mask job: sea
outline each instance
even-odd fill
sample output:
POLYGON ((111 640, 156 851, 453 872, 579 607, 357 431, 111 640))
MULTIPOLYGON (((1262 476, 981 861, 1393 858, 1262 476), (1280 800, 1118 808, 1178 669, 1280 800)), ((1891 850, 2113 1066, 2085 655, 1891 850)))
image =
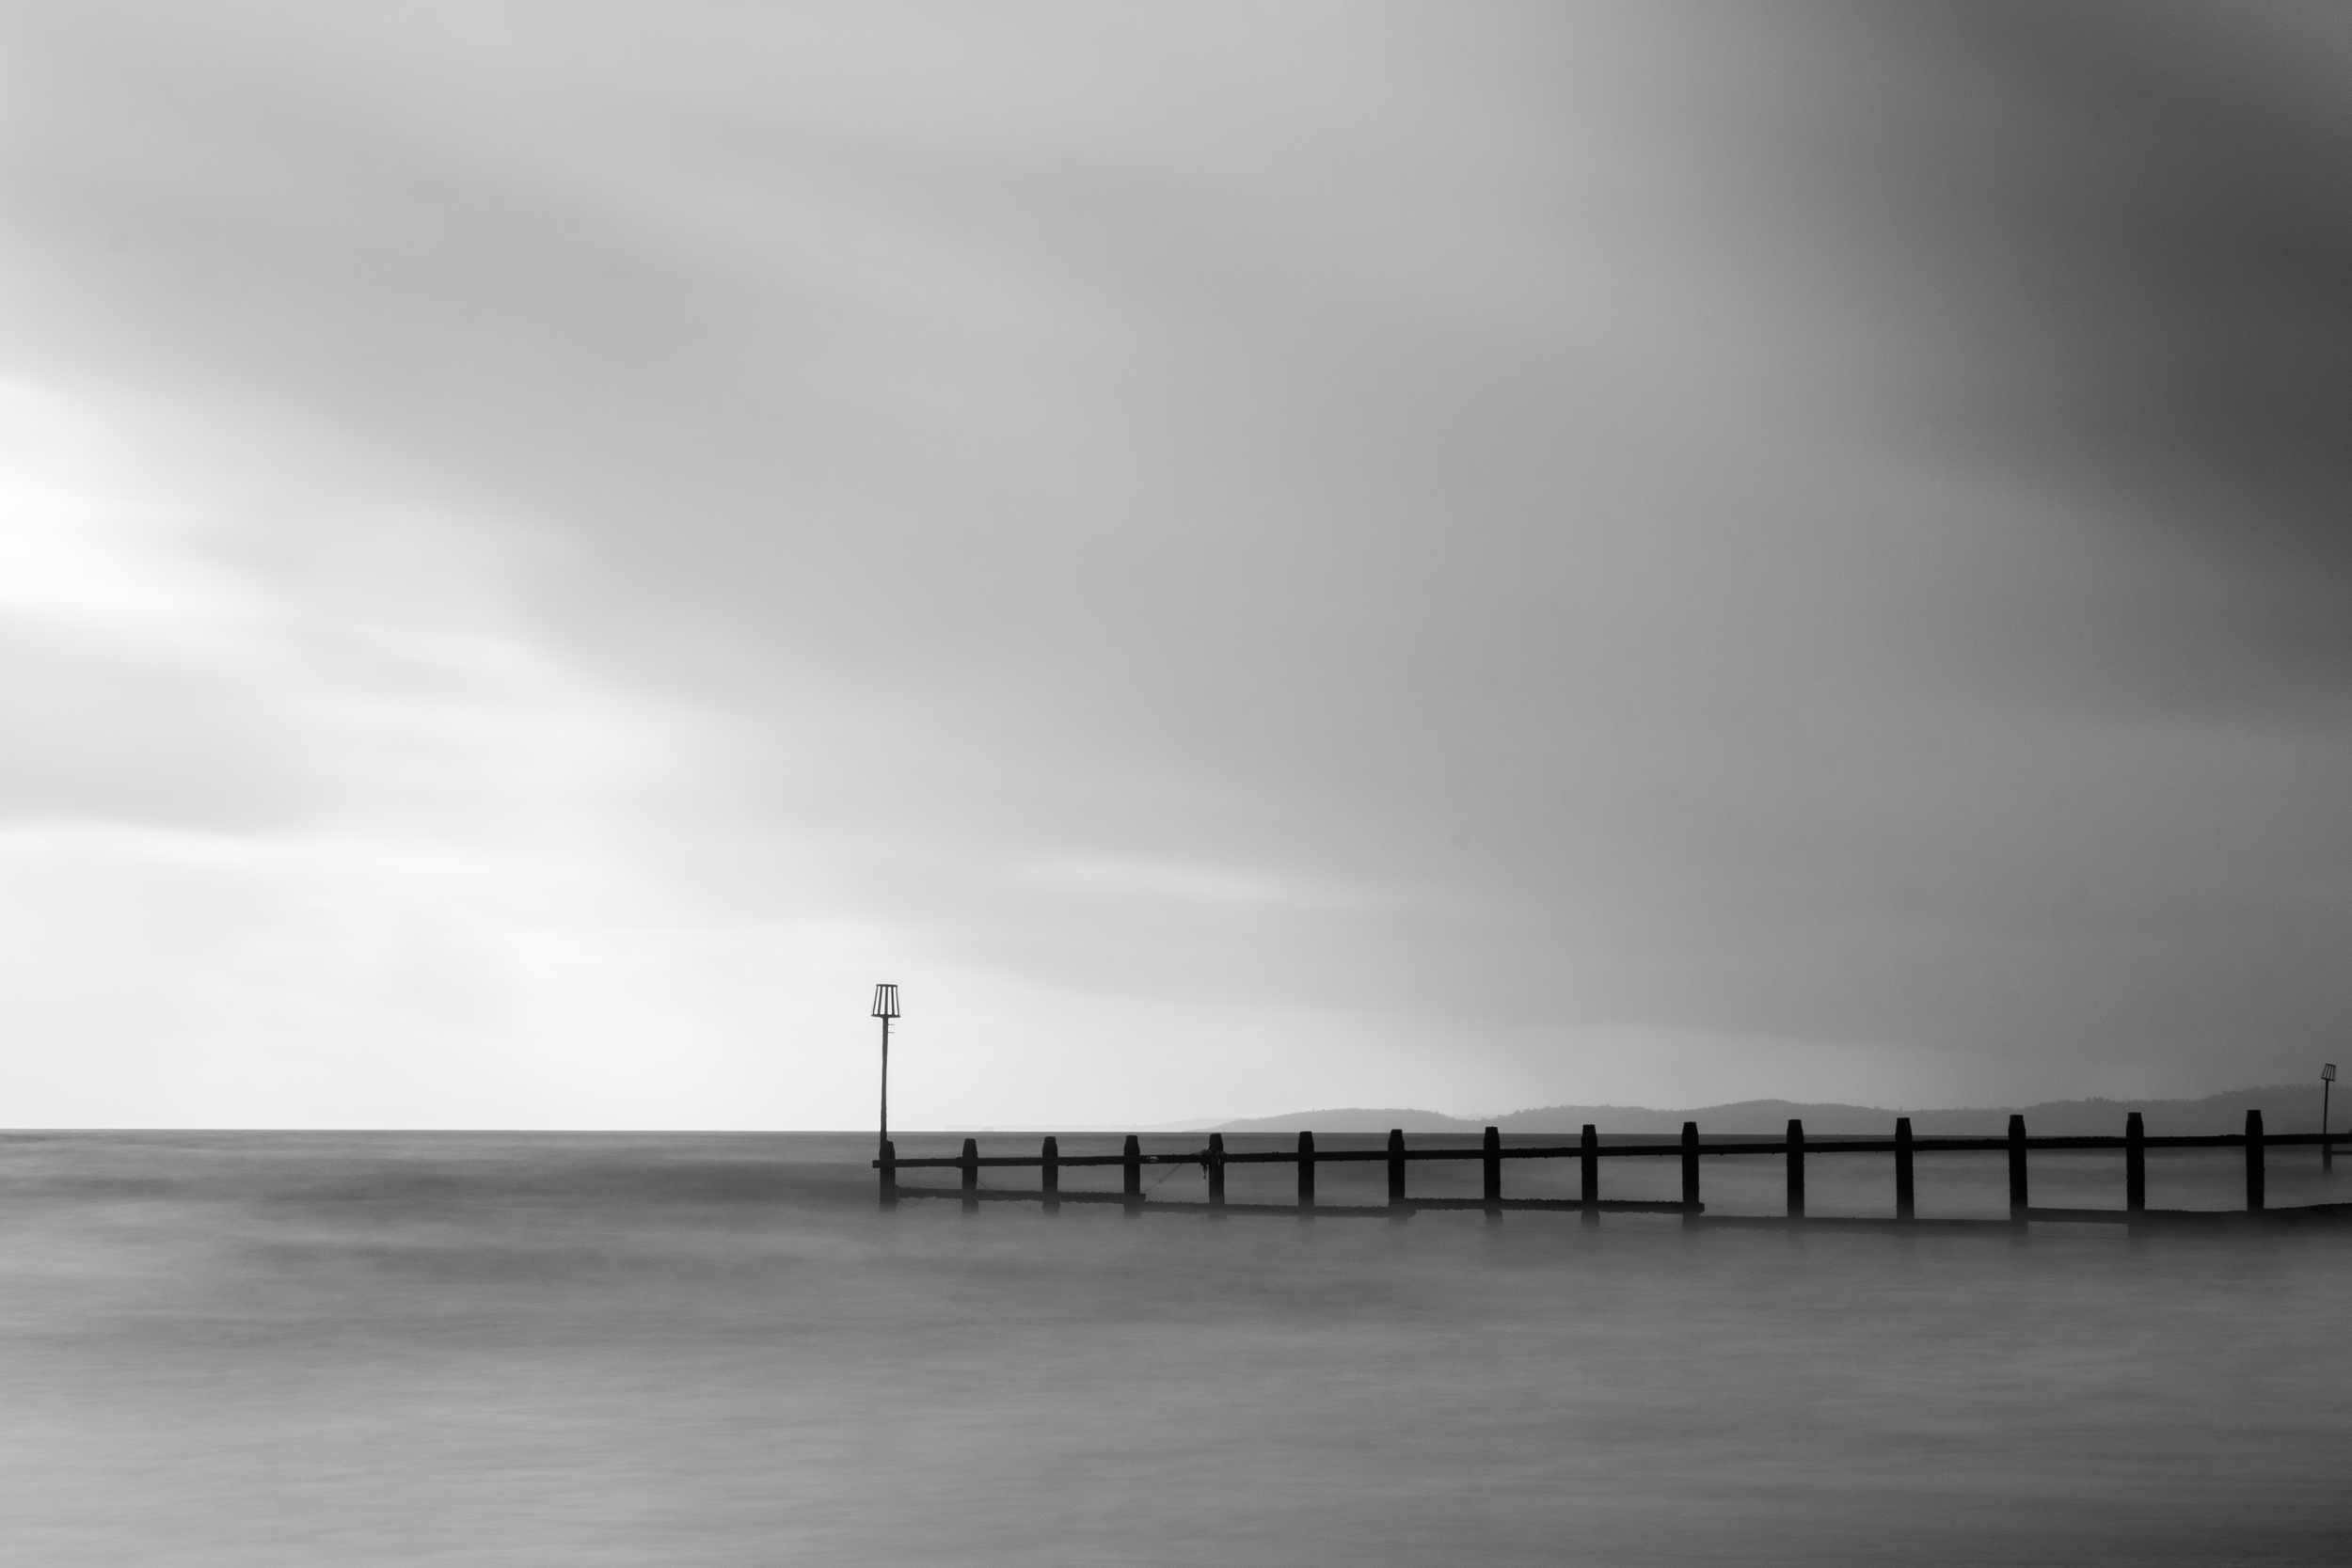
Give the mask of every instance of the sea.
MULTIPOLYGON (((1204 1196, 1197 1167, 1148 1167, 1146 1207, 878 1200, 871 1134, 144 1132, 0 1135, 0 1562, 38 1568, 1021 1568, 1740 1564, 2346 1564, 2352 1554, 2352 1227, 2131 1233, 2117 1226, 1686 1228, 1674 1215, 1424 1211, 1405 1221, 1152 1210, 1204 1196)), ((2007 1196, 2000 1155, 1921 1156, 1923 1216, 2000 1218, 2007 1196)), ((2153 1153, 2152 1204, 2220 1210, 2243 1203, 2238 1153, 2153 1153)), ((1856 1153, 1810 1161, 1813 1214, 1889 1213, 1892 1161, 1856 1153)), ((2120 1207, 2119 1156, 2036 1155, 2037 1204, 2120 1207)), ((1781 1163, 1734 1155, 1706 1163, 1710 1213, 1778 1212, 1781 1163)), ((2352 1157, 2331 1173, 2296 1148, 2270 1156, 2272 1205, 2352 1200, 2352 1157)), ((1677 1161, 1606 1161, 1604 1196, 1673 1197, 1677 1161)), ((1379 1202, 1380 1165, 1325 1166, 1324 1203, 1379 1202)), ((1236 1167, 1232 1202, 1289 1202, 1288 1166, 1236 1167)), ((1573 1161, 1511 1164, 1514 1196, 1568 1195, 1573 1161)), ((1416 1193, 1469 1196, 1477 1164, 1415 1165, 1416 1193)), ((962 1134, 900 1133, 901 1155, 953 1154, 962 1134)), ((1028 1133, 980 1135, 983 1154, 1036 1152, 1028 1133)), ((1111 1190, 1116 1170, 1071 1170, 1069 1190, 1111 1190)), ((1114 1151, 1115 1136, 1069 1134, 1065 1154, 1114 1151)), ((1028 1189, 1034 1171, 990 1169, 989 1190, 1028 1189)), ((1200 1133, 1147 1137, 1156 1152, 1199 1147, 1200 1133)))

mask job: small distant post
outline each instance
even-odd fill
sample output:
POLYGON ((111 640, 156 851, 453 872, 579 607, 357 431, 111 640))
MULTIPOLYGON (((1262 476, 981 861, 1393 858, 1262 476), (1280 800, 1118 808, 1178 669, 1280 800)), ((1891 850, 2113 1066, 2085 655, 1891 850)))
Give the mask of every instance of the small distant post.
POLYGON ((2010 1117, 2007 1135, 2008 1152, 2009 1198, 2011 1223, 2025 1225, 2029 1202, 2028 1191, 2026 1131, 2022 1114, 2013 1114, 2010 1117))
POLYGON ((2244 1131, 2247 1205, 2249 1212, 2260 1212, 2265 1207, 2265 1132, 2263 1115, 2259 1109, 2249 1109, 2247 1113, 2244 1131))
POLYGON ((1499 1129, 1489 1125, 1484 1132, 1482 1163, 1483 1168, 1482 1199, 1489 1207, 1487 1212, 1490 1220, 1499 1220, 1501 1216, 1500 1203, 1502 1196, 1502 1167, 1499 1129))
POLYGON ((1222 1209, 1226 1201, 1226 1184, 1225 1153, 1221 1132, 1211 1132, 1204 1162, 1207 1183, 1207 1200, 1213 1209, 1222 1209))
POLYGON ((1804 1135, 1801 1119, 1791 1119, 1787 1123, 1786 1143, 1787 1158, 1786 1202, 1788 1216, 1793 1219, 1803 1219, 1805 1212, 1804 1135))
POLYGON ((880 1168, 880 1205, 886 1210, 897 1209, 898 1200, 896 1179, 896 1164, 895 1144, 885 1138, 881 1145, 880 1168))
POLYGON ((2323 1085, 2323 1103, 2321 1153, 2323 1170, 2332 1170, 2332 1141, 2329 1129, 2329 1100, 2332 1085, 2338 1075, 2335 1063, 2324 1064, 2321 1076, 2323 1085))
POLYGON ((1695 1120, 1683 1123, 1680 1148, 1682 1220, 1686 1227, 1696 1226, 1700 1203, 1699 1139, 1695 1120))
POLYGON ((1583 1205, 1581 1219, 1585 1225, 1597 1224, 1598 1220, 1597 1203, 1599 1191, 1597 1152, 1598 1141, 1596 1125, 1583 1124, 1580 1143, 1581 1199, 1583 1205))
POLYGON ((2142 1113, 2134 1110, 2128 1114, 2125 1133, 2126 1184, 2126 1207, 2128 1213, 2144 1212, 2147 1205, 2145 1132, 2142 1113))
POLYGON ((1059 1159, 1057 1136, 1049 1135, 1043 1139, 1041 1149, 1041 1175, 1043 1211, 1049 1213, 1057 1212, 1059 1208, 1058 1190, 1059 1159))
POLYGON ((1123 1212, 1132 1217, 1138 1212, 1142 1201, 1140 1148, 1138 1136, 1133 1133, 1126 1135, 1122 1150, 1122 1179, 1123 1212))
POLYGON ((963 1142, 960 1164, 961 1174, 961 1207, 964 1212, 977 1212, 978 1206, 977 1196, 978 1167, 977 1139, 968 1137, 963 1142))
POLYGON ((1405 1218, 1406 1181, 1405 1139, 1401 1129, 1391 1129, 1387 1148, 1388 1198, 1392 1219, 1405 1218))
POLYGON ((1300 1131, 1297 1141, 1297 1201, 1302 1219, 1311 1219, 1315 1200, 1315 1156, 1313 1135, 1310 1131, 1300 1131))
POLYGON ((1902 1222, 1915 1218, 1915 1192, 1914 1160, 1914 1132, 1911 1118, 1902 1117, 1898 1118, 1895 1134, 1895 1190, 1896 1217, 1902 1222))

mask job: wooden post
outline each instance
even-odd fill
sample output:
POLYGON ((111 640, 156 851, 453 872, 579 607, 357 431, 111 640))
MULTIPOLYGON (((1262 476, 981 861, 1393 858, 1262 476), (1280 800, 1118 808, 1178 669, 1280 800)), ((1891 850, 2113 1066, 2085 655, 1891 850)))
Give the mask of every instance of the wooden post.
POLYGON ((2265 1132, 2262 1112, 2257 1109, 2249 1109, 2245 1123, 2245 1151, 2247 1207, 2249 1211, 2262 1211, 2265 1206, 2265 1132))
POLYGON ((1915 1218, 1915 1193, 1914 1161, 1914 1132, 1911 1118, 1898 1117, 1895 1137, 1897 1147, 1895 1154, 1896 1214, 1899 1220, 1908 1221, 1915 1218))
POLYGON ((1405 1143, 1402 1129, 1391 1129, 1387 1148, 1388 1196, 1393 1218, 1404 1218, 1403 1205, 1406 1199, 1406 1178, 1405 1143))
MULTIPOLYGON (((1482 1197, 1488 1205, 1498 1205, 1502 1197, 1502 1166, 1499 1130, 1494 1125, 1485 1128, 1483 1145, 1483 1176, 1482 1197)), ((1489 1218, 1499 1218, 1501 1211, 1496 1208, 1489 1210, 1489 1218)))
POLYGON ((2132 1213, 2146 1210, 2146 1176, 2145 1135, 2142 1113, 2135 1111, 2128 1113, 2125 1133, 2126 1188, 2126 1210, 2132 1213))
POLYGON ((1211 1132, 1205 1161, 1207 1182, 1207 1200, 1213 1208, 1222 1208, 1226 1201, 1226 1187, 1225 1154, 1222 1136, 1220 1132, 1211 1132))
POLYGON ((2026 1132, 2022 1115, 2012 1114, 2008 1121, 2008 1149, 2009 1203, 2012 1224, 2025 1224, 2028 1202, 2026 1132))
POLYGON ((1700 1201, 1699 1139, 1695 1121, 1686 1121, 1682 1127, 1680 1161, 1681 1170, 1681 1201, 1684 1206, 1683 1222, 1687 1226, 1696 1225, 1700 1201))
POLYGON ((1043 1196, 1042 1206, 1046 1212, 1057 1212, 1059 1208, 1058 1192, 1058 1148, 1057 1136, 1048 1135, 1043 1140, 1041 1148, 1041 1180, 1043 1196))
POLYGON ((1786 1184, 1786 1204, 1788 1217, 1802 1219, 1805 1213, 1804 1136, 1801 1119, 1791 1119, 1787 1123, 1786 1143, 1787 1163, 1786 1184))
POLYGON ((1580 1148, 1581 1199, 1585 1206, 1581 1214, 1582 1223, 1589 1225, 1598 1223, 1598 1211, 1593 1206, 1597 1203, 1599 1191, 1597 1152, 1598 1141, 1595 1124, 1584 1124, 1581 1130, 1580 1148))
POLYGON ((977 1140, 968 1137, 963 1143, 961 1159, 962 1198, 961 1207, 965 1212, 976 1212, 977 1209, 977 1192, 978 1172, 977 1140))
POLYGON ((895 1145, 891 1140, 883 1139, 881 1143, 880 1204, 883 1209, 894 1209, 899 1204, 896 1178, 896 1159, 895 1145))
POLYGON ((1314 1143, 1311 1132, 1302 1130, 1297 1137, 1297 1200, 1302 1218, 1311 1218, 1315 1199, 1315 1174, 1314 1143))
POLYGON ((1136 1134, 1128 1134, 1125 1138, 1122 1152, 1122 1178, 1123 1212, 1131 1217, 1138 1212, 1142 1201, 1140 1148, 1136 1134))

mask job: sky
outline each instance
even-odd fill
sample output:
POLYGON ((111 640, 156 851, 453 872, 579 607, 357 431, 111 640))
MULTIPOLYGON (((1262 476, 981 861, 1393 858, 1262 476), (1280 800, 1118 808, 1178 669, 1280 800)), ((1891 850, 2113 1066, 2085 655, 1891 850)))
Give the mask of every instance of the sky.
POLYGON ((485 3, 353 7, 0 0, 0 1121, 27 1126, 861 1128, 873 1122, 876 980, 902 987, 891 1086, 897 1125, 1113 1125, 1386 1103, 1470 1115, 1560 1101, 1695 1105, 1762 1095, 1913 1106, 2185 1094, 2309 1077, 2352 1041, 2352 13, 2336 5, 1584 3, 485 3))

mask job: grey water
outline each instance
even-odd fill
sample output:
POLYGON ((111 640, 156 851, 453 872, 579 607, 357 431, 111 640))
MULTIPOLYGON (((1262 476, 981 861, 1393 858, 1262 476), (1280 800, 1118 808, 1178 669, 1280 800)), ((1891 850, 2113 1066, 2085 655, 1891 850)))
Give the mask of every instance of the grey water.
MULTIPOLYGON (((0 1561, 67 1568, 276 1568, 279 1565, 1230 1564, 2333 1563, 2352 1560, 2352 1232, 2323 1226, 2240 1235, 2140 1235, 2084 1225, 2004 1232, 1683 1228, 1674 1217, 1425 1212, 1406 1222, 1120 1213, 1116 1206, 877 1204, 868 1135, 114 1133, 9 1134, 0 1156, 0 1561)), ((1996 1216, 2006 1199, 1999 1156, 1922 1157, 1922 1213, 1996 1216)), ((2224 1210, 2242 1200, 2235 1150, 2151 1155, 2152 1202, 2224 1210)), ((1811 1212, 1865 1214, 1892 1207, 1885 1156, 1814 1159, 1811 1212)), ((2118 1159, 2037 1155, 2037 1203, 2120 1205, 2118 1159)), ((1776 1210, 1778 1161, 1722 1157, 1705 1169, 1711 1210, 1776 1210)), ((2327 1177, 2309 1148, 2272 1156, 2273 1205, 2352 1198, 2352 1160, 2327 1177)), ((1605 1196, 1672 1196, 1674 1160, 1607 1162, 1605 1196)), ((1324 1202, 1378 1201, 1380 1166, 1326 1167, 1324 1202)), ((1232 1201, 1288 1201, 1288 1167, 1237 1168, 1232 1201)), ((1514 1194, 1571 1190, 1574 1163, 1513 1162, 1514 1194)), ((1414 1167, 1415 1191, 1474 1191, 1476 1164, 1414 1167)), ((1153 1166, 1154 1198, 1200 1196, 1198 1170, 1153 1166)), ((954 1152, 943 1135, 901 1137, 902 1155, 954 1152)), ((1116 1185, 1116 1172, 1070 1172, 1066 1186, 1116 1185)), ((1001 1135, 987 1152, 1035 1152, 1034 1137, 1001 1135)), ((1108 1151, 1116 1140, 1065 1137, 1066 1153, 1108 1151)), ((990 1171, 990 1186, 1031 1186, 1033 1172, 990 1171)))

